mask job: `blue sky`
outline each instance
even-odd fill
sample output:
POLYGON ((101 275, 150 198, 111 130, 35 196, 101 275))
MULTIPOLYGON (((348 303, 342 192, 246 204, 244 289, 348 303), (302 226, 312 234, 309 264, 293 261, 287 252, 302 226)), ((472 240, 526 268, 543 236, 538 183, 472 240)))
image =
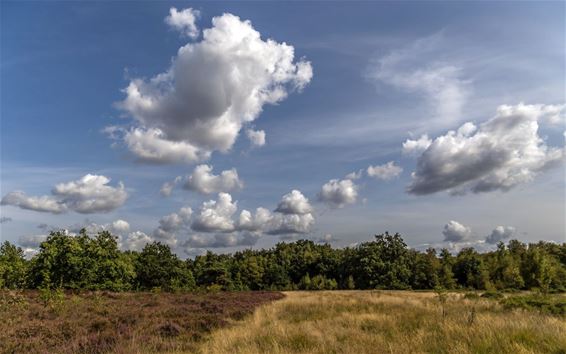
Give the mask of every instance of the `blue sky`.
POLYGON ((44 236, 51 228, 107 228, 120 235, 123 247, 139 247, 134 241, 157 240, 170 243, 180 255, 194 255, 207 248, 228 251, 245 247, 267 247, 281 240, 308 238, 343 246, 370 239, 373 234, 385 231, 400 232, 411 246, 490 248, 484 239, 494 233, 504 239, 565 241, 564 132, 565 22, 563 2, 416 2, 292 3, 156 2, 78 3, 1 2, 1 217, 1 237, 34 249, 30 236, 44 236), (169 153, 175 144, 188 144, 205 157, 145 159, 137 146, 151 129, 162 130, 160 152, 169 153), (158 106, 150 109, 124 88, 133 83, 158 106), (173 75, 162 84, 177 87, 170 92, 148 80, 172 68, 173 75), (248 129, 265 132, 265 144, 255 144, 246 137, 248 129), (209 179, 235 168, 240 187, 230 187, 230 177, 209 179), (403 150, 403 143, 425 135, 421 149, 403 150), (308 199, 309 209, 279 209, 289 193, 288 202, 298 207, 308 199), (167 198, 160 193, 163 183, 180 180, 167 198), (240 217, 243 209, 251 211, 254 226, 244 226, 240 217), (256 47, 248 48, 235 34, 245 30, 256 47), (202 181, 196 174, 196 167, 207 163, 212 168, 202 181), (211 41, 212 34, 229 37, 231 47, 211 41), (229 193, 231 200, 222 210, 219 193, 229 193), (275 99, 256 96, 261 92, 277 95, 282 90, 286 94, 275 99), (263 220, 255 213, 258 206, 270 211, 263 220), (184 220, 181 216, 183 206, 193 210, 184 220), (196 133, 197 121, 211 124, 196 133), (274 66, 285 69, 285 73, 268 72, 274 66), (474 127, 456 132, 467 121, 474 127), (174 215, 163 234, 166 216, 174 215), (116 220, 126 221, 129 227, 117 227, 116 220), (177 51, 184 46, 194 51, 183 54, 177 51), (102 178, 81 179, 88 173, 102 178), (211 34, 206 40, 202 32, 207 28, 211 34), (242 73, 237 79, 225 73, 242 73), (250 102, 260 100, 259 110, 250 102))

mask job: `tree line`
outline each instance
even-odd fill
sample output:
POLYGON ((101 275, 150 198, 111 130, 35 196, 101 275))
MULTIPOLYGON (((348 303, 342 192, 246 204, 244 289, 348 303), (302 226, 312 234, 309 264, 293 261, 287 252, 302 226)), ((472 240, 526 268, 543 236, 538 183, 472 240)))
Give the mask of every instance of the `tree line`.
POLYGON ((538 290, 543 292, 566 291, 566 243, 561 245, 543 241, 527 244, 512 239, 507 245, 499 243, 495 251, 479 253, 473 248, 464 248, 454 256, 445 248, 438 253, 432 248, 422 252, 409 248, 400 235, 387 233, 376 235, 374 240, 353 247, 337 248, 307 240, 278 244, 271 249, 238 251, 232 254, 216 254, 210 251, 194 259, 180 260, 166 244, 155 242, 147 244, 141 252, 120 250, 116 238, 105 230, 91 238, 83 229, 77 236, 70 236, 60 232, 52 232, 40 246, 37 254, 27 261, 23 250, 7 241, 0 246, 0 288, 17 289, 77 289, 123 291, 159 289, 165 291, 218 290, 236 291, 245 290, 323 290, 346 289, 419 289, 538 290))

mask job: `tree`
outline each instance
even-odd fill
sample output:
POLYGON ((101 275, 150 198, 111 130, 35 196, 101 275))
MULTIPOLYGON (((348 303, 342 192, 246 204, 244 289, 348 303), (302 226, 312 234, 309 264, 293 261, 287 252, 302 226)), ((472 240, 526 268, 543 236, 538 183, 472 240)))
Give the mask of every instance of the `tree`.
POLYGON ((445 248, 441 250, 440 257, 439 282, 439 286, 445 289, 454 289, 456 286, 456 282, 452 268, 453 268, 454 261, 453 257, 448 250, 445 248))
POLYGON ((354 271, 357 273, 356 282, 358 286, 365 289, 372 288, 405 289, 410 287, 411 266, 411 255, 408 250, 407 246, 399 234, 391 235, 387 232, 384 234, 374 236, 376 241, 364 243, 356 248, 354 271))
POLYGON ((122 291, 131 289, 133 281, 136 275, 134 265, 130 258, 124 255, 118 248, 116 237, 112 236, 108 231, 102 231, 94 238, 89 240, 85 245, 84 256, 87 261, 83 263, 87 267, 88 281, 87 288, 92 289, 100 289, 118 291, 122 291))
POLYGON ((225 255, 217 255, 209 251, 203 256, 199 256, 195 259, 194 268, 194 273, 196 277, 197 284, 200 286, 211 286, 213 285, 218 286, 223 290, 234 290, 234 286, 229 269, 230 258, 225 255))
POLYGON ((27 268, 27 263, 24 257, 23 250, 7 241, 5 241, 0 247, 0 288, 16 289, 20 289, 24 287, 27 268))
POLYGON ((439 260, 436 255, 436 251, 432 248, 428 248, 424 254, 416 251, 412 251, 412 258, 414 259, 412 273, 412 281, 411 279, 412 288, 417 289, 435 289, 439 284, 439 276, 438 276, 441 265, 439 260))
POLYGON ((146 245, 143 249, 136 261, 135 268, 137 276, 136 281, 139 288, 146 289, 160 288, 164 290, 193 289, 195 286, 193 275, 186 265, 173 254, 168 246, 159 242, 154 242, 146 245))
POLYGON ((464 287, 484 290, 485 289, 489 288, 490 284, 489 279, 489 275, 482 259, 475 249, 471 248, 464 248, 459 253, 456 258, 454 266, 454 274, 459 284, 464 287))
POLYGON ((88 288, 90 268, 86 264, 88 261, 84 254, 88 240, 85 230, 83 228, 77 236, 70 236, 61 231, 51 232, 46 241, 41 243, 39 253, 31 260, 31 274, 30 281, 32 286, 42 288, 60 288, 77 289, 88 288))

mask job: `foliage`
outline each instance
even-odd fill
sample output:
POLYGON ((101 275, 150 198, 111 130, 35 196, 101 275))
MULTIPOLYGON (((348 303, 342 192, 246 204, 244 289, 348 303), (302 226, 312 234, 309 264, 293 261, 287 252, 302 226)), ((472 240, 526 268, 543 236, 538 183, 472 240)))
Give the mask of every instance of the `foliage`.
POLYGON ((537 310, 542 313, 566 316, 566 298, 562 297, 556 297, 546 296, 542 294, 529 294, 531 295, 511 296, 500 301, 505 308, 514 309, 537 310))
POLYGON ((25 283, 26 268, 27 266, 22 249, 11 244, 6 240, 0 247, 0 288, 15 289, 22 288, 25 283))
POLYGON ((83 230, 75 237, 62 232, 52 232, 31 260, 26 260, 21 249, 6 241, 0 248, 0 287, 11 289, 25 288, 107 290, 115 291, 140 290, 175 292, 201 289, 213 291, 281 290, 388 289, 459 289, 497 291, 538 290, 544 294, 566 291, 566 244, 561 245, 544 242, 526 245, 514 239, 506 246, 501 242, 495 251, 481 254, 472 248, 465 248, 453 256, 446 248, 437 253, 433 248, 420 252, 409 248, 400 235, 387 233, 376 235, 374 240, 351 247, 336 249, 307 240, 278 244, 272 249, 239 251, 233 254, 216 254, 211 252, 183 261, 167 245, 157 242, 147 244, 141 252, 119 250, 116 238, 106 231, 92 237, 83 230))
POLYGON ((185 264, 174 254, 173 254, 168 246, 158 242, 153 242, 145 246, 139 255, 135 260, 135 272, 136 276, 135 280, 138 288, 147 290, 157 288, 167 290, 189 290, 194 288, 195 282, 192 274, 185 264))

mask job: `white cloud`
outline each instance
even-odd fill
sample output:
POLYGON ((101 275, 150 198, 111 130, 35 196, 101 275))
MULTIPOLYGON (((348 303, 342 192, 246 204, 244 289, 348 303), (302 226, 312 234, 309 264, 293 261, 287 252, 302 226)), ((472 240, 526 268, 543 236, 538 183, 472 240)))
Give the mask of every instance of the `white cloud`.
POLYGON ((252 145, 257 146, 261 146, 265 145, 266 140, 266 136, 265 131, 261 130, 246 129, 246 134, 252 145))
POLYGON ((236 234, 230 233, 222 233, 220 234, 216 234, 212 237, 208 236, 200 235, 199 234, 190 236, 183 246, 188 249, 203 248, 219 248, 243 246, 250 246, 255 245, 260 236, 260 235, 249 233, 243 233, 239 238, 236 234))
POLYGON ((119 219, 113 222, 112 223, 110 229, 111 230, 119 234, 125 233, 129 231, 130 229, 130 225, 127 221, 119 219))
POLYGON ((470 241, 472 234, 471 228, 463 225, 456 221, 451 220, 444 227, 442 233, 444 236, 444 241, 449 242, 461 242, 470 241))
POLYGON ((58 214, 66 212, 68 208, 61 201, 51 196, 43 196, 37 197, 31 196, 27 196, 25 192, 21 191, 13 191, 3 197, 0 203, 2 205, 9 205, 16 206, 22 209, 31 210, 42 212, 48 212, 58 214))
POLYGON ((268 209, 261 207, 256 209, 255 216, 250 211, 246 210, 242 210, 239 216, 237 223, 237 230, 256 232, 254 231, 262 231, 266 226, 272 217, 271 213, 268 209))
POLYGON ((78 180, 56 185, 52 192, 56 197, 61 198, 62 202, 70 209, 80 213, 110 212, 124 204, 128 195, 123 185, 120 181, 117 187, 112 187, 108 185, 110 179, 104 176, 88 174, 78 180))
POLYGON ((169 16, 165 17, 165 22, 174 29, 178 31, 182 34, 193 39, 199 36, 199 31, 196 25, 196 19, 200 16, 200 12, 191 8, 184 9, 179 12, 175 7, 171 7, 169 16))
POLYGON ((192 209, 189 207, 183 207, 178 212, 169 214, 170 215, 165 216, 159 220, 159 225, 153 232, 153 238, 158 241, 163 242, 173 247, 177 245, 178 232, 183 231, 187 231, 190 227, 191 217, 193 213, 192 209))
POLYGON ((236 224, 237 231, 245 231, 249 232, 248 237, 254 237, 262 233, 274 235, 301 234, 308 233, 313 225, 315 220, 313 216, 310 212, 306 213, 286 213, 276 212, 272 213, 266 208, 260 207, 256 209, 255 215, 243 209, 236 224))
POLYGON ((495 244, 501 241, 503 241, 509 239, 515 235, 516 231, 517 230, 513 227, 507 226, 497 226, 491 233, 491 234, 487 236, 485 241, 490 244, 495 244))
POLYGON ((443 39, 442 32, 428 37, 420 39, 408 45, 374 61, 368 71, 368 78, 393 86, 401 90, 425 96, 435 110, 435 119, 447 122, 455 121, 460 117, 462 109, 468 95, 468 82, 462 78, 462 69, 458 66, 441 59, 442 55, 441 46, 443 39))
POLYGON ((272 216, 269 220, 265 228, 265 232, 269 234, 276 235, 303 234, 309 233, 315 221, 314 217, 311 213, 301 214, 285 214, 276 212, 272 214, 272 216))
POLYGON ((167 197, 171 195, 172 191, 178 183, 182 181, 182 177, 181 176, 177 176, 174 180, 169 182, 165 182, 162 186, 160 190, 161 195, 167 197))
POLYGON ((24 209, 57 214, 64 213, 70 210, 83 214, 103 212, 109 212, 123 205, 127 199, 128 195, 123 184, 119 182, 117 187, 108 186, 110 179, 104 176, 87 174, 78 180, 65 183, 58 184, 53 188, 51 196, 27 196, 23 191, 17 191, 11 192, 4 196, 0 204, 17 206, 24 209))
POLYGON ((203 194, 207 194, 223 192, 230 192, 243 188, 243 182, 240 180, 236 169, 232 169, 223 171, 218 175, 212 175, 212 166, 206 165, 199 165, 194 170, 192 174, 188 176, 184 185, 185 189, 196 191, 203 194))
POLYGON ((406 155, 410 155, 422 153, 424 151, 431 145, 432 141, 428 136, 429 135, 424 134, 420 138, 416 140, 408 139, 403 143, 403 147, 402 152, 406 155))
POLYGON ((169 69, 149 80, 133 79, 124 91, 127 97, 116 105, 134 119, 134 125, 127 129, 113 127, 106 129, 110 136, 117 138, 120 132, 129 149, 141 160, 153 162, 193 162, 208 159, 213 151, 228 152, 233 145, 242 127, 254 121, 260 114, 265 104, 275 104, 285 99, 289 91, 302 89, 312 79, 312 69, 310 63, 303 60, 294 63, 294 48, 290 45, 272 40, 262 40, 260 33, 255 30, 249 21, 243 21, 230 13, 212 19, 212 27, 203 31, 203 38, 200 42, 187 44, 180 48, 169 69))
POLYGON ((185 177, 178 176, 174 180, 163 184, 160 191, 162 195, 169 196, 177 184, 183 182, 183 188, 189 190, 195 191, 204 194, 209 194, 223 192, 230 192, 239 190, 244 187, 244 183, 240 180, 236 169, 234 168, 223 171, 218 175, 214 175, 212 172, 212 166, 203 164, 196 166, 192 173, 185 177))
POLYGON ((318 196, 319 200, 334 208, 341 208, 348 204, 353 204, 356 202, 358 194, 358 187, 352 180, 348 179, 339 180, 337 179, 333 179, 322 186, 318 196))
POLYGON ((278 211, 272 212, 265 208, 259 206, 254 213, 243 209, 236 218, 238 209, 237 202, 233 200, 231 195, 227 193, 219 193, 216 200, 204 201, 194 216, 188 207, 162 218, 159 227, 153 232, 153 237, 170 245, 183 247, 187 254, 194 254, 198 248, 207 248, 249 246, 254 245, 264 234, 275 235, 305 234, 309 233, 315 221, 314 217, 311 213, 312 209, 306 198, 300 192, 296 190, 283 196, 281 203, 286 205, 286 214, 278 211), (182 236, 187 236, 183 241, 182 236))
POLYGON ((506 191, 517 185, 531 181, 539 173, 562 162, 564 157, 563 148, 549 147, 538 134, 539 120, 546 115, 545 105, 526 105, 521 103, 515 106, 502 105, 498 107, 496 116, 477 127, 471 123, 464 124, 456 131, 450 131, 446 134, 435 139, 418 159, 416 171, 412 174, 413 181, 408 187, 408 193, 423 195, 448 190, 453 194, 463 194, 469 191, 476 193, 498 190, 506 191))
POLYGON ((390 180, 397 177, 402 173, 403 169, 392 161, 385 164, 376 166, 371 166, 371 165, 367 168, 367 172, 368 176, 378 179, 383 180, 390 180))
POLYGON ((360 179, 362 177, 363 173, 363 169, 359 169, 361 170, 355 171, 350 173, 345 176, 345 179, 354 180, 360 179))
POLYGON ((201 149, 185 141, 174 141, 168 140, 165 133, 160 128, 152 128, 136 127, 128 130, 115 128, 115 132, 122 132, 124 141, 127 146, 135 155, 139 161, 154 163, 162 163, 185 162, 190 163, 203 160, 210 158, 211 152, 207 150, 201 149))
POLYGON ((237 210, 237 202, 232 202, 232 198, 230 194, 226 193, 218 193, 218 200, 211 200, 203 203, 198 214, 195 218, 191 226, 193 230, 205 232, 231 232, 235 230, 232 217, 237 210))
POLYGON ((147 243, 153 242, 153 239, 142 231, 135 231, 121 237, 120 238, 120 249, 126 250, 141 251, 147 243))
POLYGON ((284 214, 306 214, 312 212, 312 207, 309 201, 299 190, 293 190, 289 193, 284 195, 278 205, 275 211, 284 214))
POLYGON ((566 124, 566 104, 559 105, 543 105, 541 108, 541 119, 545 122, 551 124, 562 124, 562 125, 566 124))

